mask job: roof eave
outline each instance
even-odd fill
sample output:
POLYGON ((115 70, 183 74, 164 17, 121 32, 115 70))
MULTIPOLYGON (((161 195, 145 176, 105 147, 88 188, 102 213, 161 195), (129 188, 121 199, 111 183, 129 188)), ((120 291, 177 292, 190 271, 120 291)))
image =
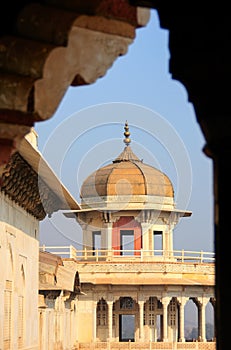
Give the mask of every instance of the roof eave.
POLYGON ((58 178, 47 162, 39 151, 31 145, 31 144, 25 137, 21 142, 19 146, 18 151, 20 154, 45 183, 46 183, 53 193, 55 193, 61 201, 62 204, 60 208, 62 210, 69 210, 67 209, 76 210, 80 210, 81 208, 80 206, 67 189, 58 178))

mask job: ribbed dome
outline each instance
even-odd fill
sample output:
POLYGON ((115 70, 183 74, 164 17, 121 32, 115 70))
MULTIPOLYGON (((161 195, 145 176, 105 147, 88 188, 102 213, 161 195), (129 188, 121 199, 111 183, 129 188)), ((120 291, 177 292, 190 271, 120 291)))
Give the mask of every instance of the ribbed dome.
POLYGON ((157 196, 174 198, 174 192, 172 184, 169 178, 159 170, 149 165, 143 163, 133 152, 130 146, 128 144, 122 152, 112 163, 97 170, 90 175, 83 183, 81 190, 81 198, 84 199, 97 197, 120 196, 126 196, 130 195, 135 196, 157 196))

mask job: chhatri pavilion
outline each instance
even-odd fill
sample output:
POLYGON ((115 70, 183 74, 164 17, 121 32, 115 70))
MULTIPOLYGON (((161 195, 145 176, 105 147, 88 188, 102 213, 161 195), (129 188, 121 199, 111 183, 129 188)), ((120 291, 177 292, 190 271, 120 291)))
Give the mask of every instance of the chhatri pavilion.
POLYGON ((79 272, 82 294, 78 296, 77 323, 79 349, 84 348, 84 344, 102 342, 132 342, 147 343, 164 342, 170 344, 180 344, 185 343, 185 308, 188 301, 193 301, 197 309, 198 321, 198 341, 202 343, 211 341, 211 349, 216 349, 213 341, 206 338, 206 308, 209 302, 214 310, 215 299, 214 294, 214 261, 206 253, 174 251, 173 247, 174 229, 180 219, 191 216, 191 212, 177 209, 174 202, 174 191, 172 183, 166 174, 142 161, 132 152, 129 127, 126 122, 124 136, 125 148, 112 163, 98 169, 85 179, 81 188, 81 208, 64 213, 68 217, 75 217, 82 229, 83 250, 72 252, 72 258, 64 259, 64 265, 79 272), (156 247, 157 240, 161 247, 156 247))

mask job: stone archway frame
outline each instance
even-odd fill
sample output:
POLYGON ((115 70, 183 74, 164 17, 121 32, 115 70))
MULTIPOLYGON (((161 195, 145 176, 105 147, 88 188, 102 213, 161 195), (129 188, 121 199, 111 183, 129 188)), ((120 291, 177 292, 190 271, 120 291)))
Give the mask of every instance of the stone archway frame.
POLYGON ((133 41, 135 37, 135 29, 147 25, 150 11, 148 9, 131 6, 128 1, 118 1, 112 8, 109 1, 88 4, 91 8, 90 14, 79 4, 69 4, 72 8, 64 8, 52 6, 47 6, 37 3, 28 4, 17 14, 14 25, 14 34, 2 36, 0 41, 1 51, 0 62, 1 66, 0 81, 0 131, 0 143, 2 151, 0 155, 0 165, 5 164, 13 152, 17 149, 21 139, 29 132, 35 122, 50 119, 58 107, 65 93, 70 85, 74 86, 90 84, 94 83, 98 78, 103 77, 119 56, 126 54, 128 47, 133 41))

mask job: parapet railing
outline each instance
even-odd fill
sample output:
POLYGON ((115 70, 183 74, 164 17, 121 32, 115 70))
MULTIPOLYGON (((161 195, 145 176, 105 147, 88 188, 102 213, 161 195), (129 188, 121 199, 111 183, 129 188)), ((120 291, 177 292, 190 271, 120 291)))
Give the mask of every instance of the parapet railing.
POLYGON ((80 250, 71 245, 69 246, 49 246, 41 245, 40 250, 52 253, 60 256, 64 258, 71 258, 82 261, 119 261, 134 261, 138 262, 143 261, 168 261, 200 263, 215 263, 215 253, 213 252, 196 251, 178 250, 166 251, 168 250, 146 250, 142 249, 138 250, 122 250, 110 249, 112 250, 98 249, 93 250, 87 248, 80 250))
POLYGON ((76 343, 75 350, 86 350, 90 349, 95 350, 116 350, 120 349, 121 350, 138 350, 136 349, 143 350, 190 350, 216 350, 216 341, 198 342, 199 341, 191 342, 150 342, 134 342, 128 341, 130 342, 103 342, 81 343, 76 343))

